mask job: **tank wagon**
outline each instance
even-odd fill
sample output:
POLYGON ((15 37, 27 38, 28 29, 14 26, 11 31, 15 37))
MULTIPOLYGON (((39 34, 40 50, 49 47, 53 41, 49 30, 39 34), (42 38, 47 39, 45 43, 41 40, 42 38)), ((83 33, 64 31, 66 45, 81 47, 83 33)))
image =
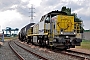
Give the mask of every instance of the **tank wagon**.
POLYGON ((67 13, 60 11, 52 11, 48 13, 43 16, 42 17, 40 21, 41 22, 39 22, 36 24, 34 24, 27 29, 26 30, 26 32, 25 29, 24 27, 24 29, 22 28, 20 32, 19 36, 20 34, 23 35, 25 34, 22 34, 25 32, 22 31, 23 29, 25 31, 26 34, 24 37, 23 36, 22 37, 21 41, 22 40, 24 40, 24 38, 25 37, 25 38, 27 42, 28 43, 32 43, 37 44, 43 46, 49 46, 58 48, 65 49, 74 48, 76 46, 80 46, 80 44, 82 41, 82 39, 78 37, 76 37, 77 35, 77 29, 79 29, 74 27, 78 27, 78 24, 77 26, 75 21, 74 23, 74 16, 71 16, 67 15, 67 13))
POLYGON ((21 29, 18 35, 19 41, 20 39, 23 43, 23 41, 27 41, 26 37, 27 35, 27 31, 30 27, 31 26, 35 24, 36 23, 31 23, 27 25, 21 29))

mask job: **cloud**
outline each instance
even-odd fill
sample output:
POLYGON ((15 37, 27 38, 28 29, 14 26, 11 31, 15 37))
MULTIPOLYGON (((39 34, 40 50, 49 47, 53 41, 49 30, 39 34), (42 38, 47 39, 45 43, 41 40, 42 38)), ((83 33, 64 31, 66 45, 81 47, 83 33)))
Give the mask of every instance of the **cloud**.
POLYGON ((86 7, 88 8, 82 8, 79 12, 78 10, 79 15, 84 15, 90 17, 90 7, 86 7))
MULTIPOLYGON (((4 26, 3 27, 9 26, 14 27, 18 27, 20 28, 28 24, 29 22, 30 24, 30 16, 29 18, 30 14, 30 9, 29 9, 31 6, 32 3, 35 9, 34 10, 35 13, 34 14, 35 18, 34 16, 34 22, 36 22, 36 23, 40 21, 41 17, 45 14, 53 10, 62 10, 60 9, 64 6, 68 7, 72 9, 72 13, 77 13, 77 14, 80 19, 81 16, 81 18, 85 23, 83 24, 89 24, 85 21, 88 21, 89 23, 90 17, 90 11, 89 13, 90 9, 90 5, 89 3, 90 1, 88 0, 37 0, 39 1, 33 0, 8 0, 10 1, 6 0, 0 0, 0 17, 3 17, 1 18, 0 19, 4 21, 0 24, 4 26), (8 20, 8 21, 5 20, 9 19, 8 20)), ((84 26, 85 28, 86 26, 86 25, 84 26)), ((86 27, 88 28, 90 28, 90 27, 86 27)))
POLYGON ((23 6, 19 5, 21 6, 17 6, 16 11, 17 9, 17 13, 18 12, 26 17, 29 16, 29 12, 30 12, 29 8, 27 6, 23 6))
POLYGON ((8 0, 10 1, 6 0, 0 0, 0 11, 4 11, 9 9, 12 5, 16 5, 21 3, 21 0, 8 0))
POLYGON ((60 3, 60 0, 42 0, 41 5, 49 7, 47 6, 54 6, 59 3, 60 3))
MULTIPOLYGON (((17 11, 16 13, 16 10, 6 10, 8 11, 0 12, 0 21, 1 19, 0 26, 1 24, 2 28, 6 28, 4 27, 9 26, 14 27, 18 25, 19 26, 18 24, 20 24, 20 19, 22 21, 22 20, 21 16, 22 18, 21 13, 20 15, 17 11)), ((21 22, 21 23, 22 23, 22 22, 21 22)))
POLYGON ((84 20, 83 23, 84 29, 88 29, 86 30, 90 29, 90 20, 84 20))

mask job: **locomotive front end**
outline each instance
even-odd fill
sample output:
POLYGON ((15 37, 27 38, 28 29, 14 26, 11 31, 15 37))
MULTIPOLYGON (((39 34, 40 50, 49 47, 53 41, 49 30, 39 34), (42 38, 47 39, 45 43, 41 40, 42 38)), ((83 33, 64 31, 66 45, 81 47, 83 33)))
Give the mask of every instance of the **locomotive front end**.
POLYGON ((75 47, 76 44, 77 46, 77 42, 79 46, 80 45, 81 39, 77 38, 76 37, 77 32, 75 31, 74 24, 74 16, 58 15, 52 18, 53 22, 52 20, 53 24, 53 28, 54 27, 53 31, 53 35, 52 33, 54 39, 53 42, 53 46, 57 47, 58 48, 64 48, 69 49, 67 48, 75 47))

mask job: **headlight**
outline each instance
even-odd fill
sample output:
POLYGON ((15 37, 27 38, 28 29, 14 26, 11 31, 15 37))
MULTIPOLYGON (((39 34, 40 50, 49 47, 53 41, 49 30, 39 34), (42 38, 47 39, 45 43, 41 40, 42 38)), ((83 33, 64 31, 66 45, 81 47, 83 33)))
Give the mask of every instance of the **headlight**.
POLYGON ((76 34, 76 30, 74 30, 74 34, 76 34))
POLYGON ((76 34, 76 32, 73 33, 76 34))
POLYGON ((61 29, 61 34, 63 34, 63 29, 61 29))
POLYGON ((60 33, 63 34, 63 32, 60 33))

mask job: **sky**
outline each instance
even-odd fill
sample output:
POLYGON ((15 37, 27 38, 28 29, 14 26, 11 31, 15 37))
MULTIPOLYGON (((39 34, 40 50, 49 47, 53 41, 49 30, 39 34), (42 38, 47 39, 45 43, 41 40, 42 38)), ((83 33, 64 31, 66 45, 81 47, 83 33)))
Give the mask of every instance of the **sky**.
POLYGON ((65 6, 68 8, 71 8, 72 13, 76 13, 79 19, 80 18, 83 22, 84 29, 90 29, 90 0, 0 0, 0 29, 5 29, 6 27, 10 27, 14 29, 14 28, 18 28, 20 29, 31 22, 39 23, 37 22, 39 22, 42 16, 43 15, 53 10, 61 10, 62 7, 65 6), (30 9, 32 4, 34 5, 32 6, 36 9, 33 9, 34 13, 35 11, 34 16, 35 16, 33 20, 34 21, 31 21, 30 16, 29 18, 30 14, 29 12, 31 11, 30 9))

